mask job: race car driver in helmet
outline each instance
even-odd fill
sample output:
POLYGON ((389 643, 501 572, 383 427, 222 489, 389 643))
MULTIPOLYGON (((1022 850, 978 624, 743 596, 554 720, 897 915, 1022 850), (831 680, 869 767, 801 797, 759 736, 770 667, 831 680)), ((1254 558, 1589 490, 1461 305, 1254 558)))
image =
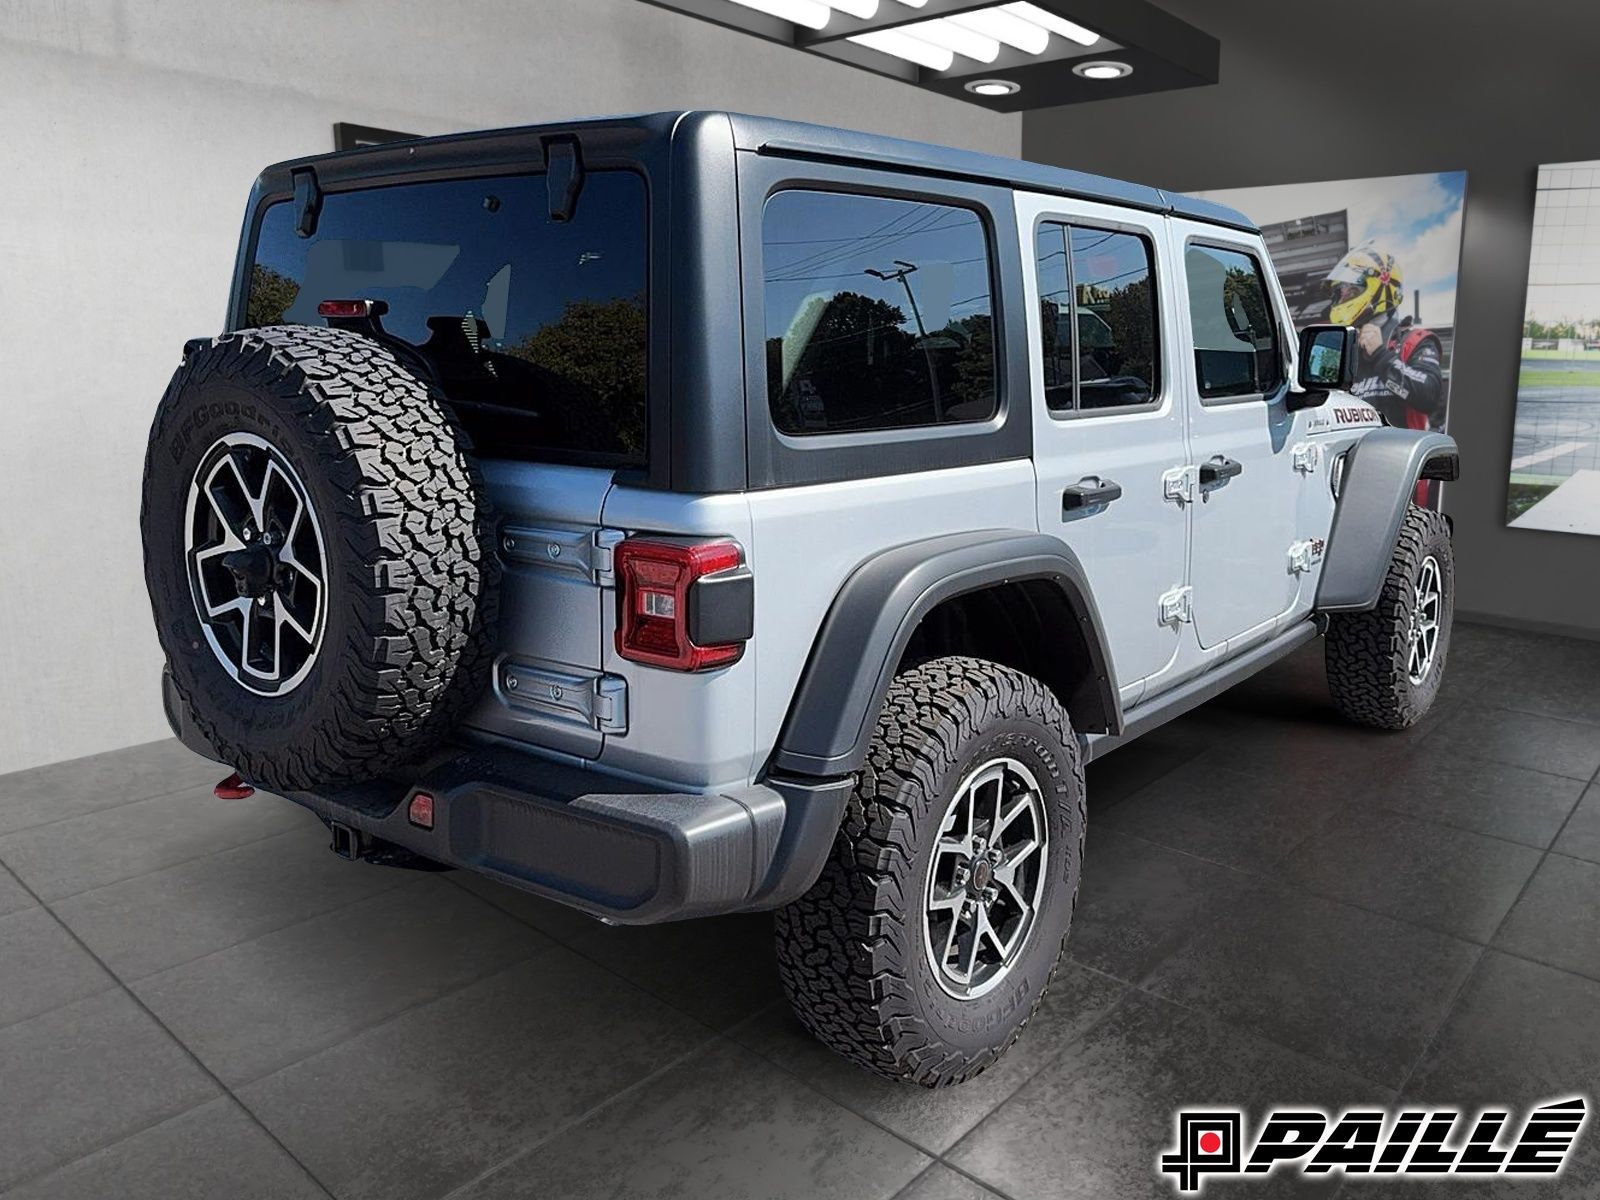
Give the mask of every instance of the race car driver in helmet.
MULTIPOLYGON (((1350 250, 1325 279, 1330 293, 1329 321, 1358 327, 1360 354, 1352 395, 1376 408, 1391 426, 1421 430, 1442 430, 1447 396, 1442 365, 1442 345, 1437 335, 1401 313, 1405 295, 1401 270, 1393 256, 1370 240, 1350 250)), ((1427 481, 1418 484, 1417 503, 1427 505, 1432 498, 1427 481)))

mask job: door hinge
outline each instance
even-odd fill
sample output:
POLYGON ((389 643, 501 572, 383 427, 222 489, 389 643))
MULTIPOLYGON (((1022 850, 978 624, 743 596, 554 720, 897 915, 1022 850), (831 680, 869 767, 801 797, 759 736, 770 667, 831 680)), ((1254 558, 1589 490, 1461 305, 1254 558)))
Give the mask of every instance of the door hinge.
POLYGON ((1193 621, 1192 600, 1192 587, 1184 586, 1172 590, 1162 595, 1159 601, 1162 624, 1181 624, 1193 621))
POLYGON ((1192 464, 1169 469, 1163 473, 1162 480, 1164 498, 1168 500, 1190 503, 1194 500, 1198 479, 1198 468, 1192 464))
POLYGON ((1322 560, 1325 549, 1325 539, 1315 538, 1295 542, 1290 547, 1288 553, 1291 574, 1302 574, 1310 571, 1314 565, 1322 560))
POLYGON ((1292 462, 1295 470, 1308 474, 1314 473, 1321 464, 1322 456, 1321 446, 1315 443, 1302 443, 1295 446, 1292 451, 1292 462))

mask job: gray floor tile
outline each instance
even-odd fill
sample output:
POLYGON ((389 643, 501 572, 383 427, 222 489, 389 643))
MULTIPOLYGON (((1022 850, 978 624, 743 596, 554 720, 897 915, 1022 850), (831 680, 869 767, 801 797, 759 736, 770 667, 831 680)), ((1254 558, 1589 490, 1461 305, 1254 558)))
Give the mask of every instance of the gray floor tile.
POLYGON ((216 1096, 216 1087, 185 1052, 120 989, 84 999, 0 1030, 0 1188, 33 1177, 216 1096))
POLYGON ((1263 884, 1226 909, 1211 913, 1203 930, 1157 969, 1147 985, 1151 991, 1388 1086, 1397 1086, 1417 1059, 1481 950, 1469 943, 1317 897, 1263 884))
POLYGON ((218 801, 208 786, 136 802, 0 837, 0 858, 46 902, 140 875, 235 846, 317 823, 311 813, 287 800, 262 794, 245 801, 218 801))
POLYGON ((1583 781, 1540 771, 1463 755, 1452 748, 1434 749, 1425 744, 1385 769, 1368 777, 1351 798, 1392 810, 1544 849, 1548 848, 1584 789, 1583 781))
POLYGON ((1348 804, 1310 771, 1274 779, 1246 774, 1207 762, 1209 754, 1177 769, 1116 805, 1099 820, 1099 828, 1126 833, 1224 865, 1247 870, 1261 870, 1284 856, 1348 804))
POLYGON ((228 772, 217 764, 194 754, 173 738, 44 766, 0 776, 0 832, 7 832, 152 796, 203 785, 210 786, 228 772))
POLYGON ((0 1027, 32 1017, 115 985, 113 978, 81 947, 49 912, 37 906, 0 918, 0 1027))
POLYGON ((1000 1200, 997 1193, 983 1187, 968 1177, 942 1164, 936 1164, 928 1170, 897 1196, 894 1200, 1000 1200))
POLYGON ((1285 883, 1483 944, 1489 941, 1541 860, 1540 850, 1376 809, 1356 808, 1340 816, 1300 846, 1275 872, 1285 883))
POLYGON ((1600 862, 1600 783, 1596 783, 1587 790, 1553 847, 1559 853, 1593 862, 1600 862))
POLYGON ((1600 738, 1593 725, 1503 709, 1474 706, 1466 707, 1446 716, 1425 740, 1427 751, 1496 761, 1587 781, 1600 771, 1600 738))
MULTIPOLYGON (((1600 1074, 1600 983, 1490 951, 1485 955, 1408 1086, 1404 1095, 1408 1101, 1464 1106, 1513 1105, 1518 1113, 1533 1105, 1584 1093, 1593 1100, 1600 1074)), ((1452 1180, 1449 1195, 1516 1197, 1525 1200, 1600 1196, 1600 1137, 1596 1137, 1596 1117, 1592 1111, 1587 1128, 1574 1148, 1564 1176, 1559 1181, 1500 1180, 1474 1185, 1452 1180)), ((1416 1186, 1404 1194, 1438 1195, 1438 1184, 1416 1186)))
POLYGON ((327 833, 318 824, 71 897, 52 906, 65 922, 121 979, 136 979, 395 887, 407 878, 405 872, 339 859, 327 849, 327 833))
POLYGON ((11 913, 36 904, 35 900, 12 874, 4 866, 0 864, 0 916, 11 913))
POLYGON ((941 1153, 1061 1052, 1110 1009, 1125 990, 1121 984, 1070 963, 1062 963, 1040 1007, 1006 1056, 996 1065, 959 1087, 932 1090, 884 1080, 863 1070, 827 1049, 807 1032, 791 1014, 787 1004, 778 1005, 754 1021, 731 1032, 731 1037, 780 1065, 841 1104, 931 1152, 941 1153))
POLYGON ((1251 877, 1190 855, 1091 825, 1086 844, 1084 878, 1067 948, 1072 959, 1105 973, 1136 982, 1197 929, 1196 920, 1208 910, 1238 897, 1251 883, 1251 877))
POLYGON ((6 1200, 314 1200, 327 1195, 232 1099, 218 1098, 61 1168, 6 1194, 6 1200))
POLYGON ((1525 649, 1502 668, 1481 695, 1482 702, 1558 718, 1600 724, 1600 642, 1544 636, 1532 639, 1525 649))
POLYGON ((1493 942, 1496 947, 1600 980, 1600 865, 1551 854, 1545 859, 1493 942))
MULTIPOLYGON (((946 1155, 948 1160, 1016 1200, 1171 1200, 1173 1183, 1156 1169, 1158 1156, 1171 1145, 1177 1107, 1213 1105, 1245 1109, 1258 1117, 1265 1107, 1288 1100, 1337 1108, 1352 1102, 1388 1102, 1392 1095, 1376 1085, 1198 1014, 1133 991, 1110 1017, 1038 1075, 946 1155)), ((1206 1183, 1205 1195, 1274 1197, 1293 1194, 1328 1194, 1329 1183, 1301 1186, 1286 1175, 1233 1186, 1215 1180, 1206 1183)))
POLYGON ((340 1198, 369 1197, 393 1200, 440 1196, 708 1041, 711 1031, 592 964, 557 946, 533 960, 394 1018, 387 1023, 238 1090, 242 1101, 340 1198))
POLYGON ((558 904, 469 872, 457 872, 451 880, 680 1009, 714 1028, 726 1028, 783 998, 776 967, 771 914, 762 912, 648 926, 608 926, 565 905, 558 904))
POLYGON ((626 1197, 630 1200, 689 1196, 701 1200, 855 1200, 862 1197, 891 1197, 928 1165, 928 1157, 794 1080, 754 1055, 724 1041, 611 1104, 463 1192, 463 1200, 516 1200, 536 1194, 572 1199, 626 1197))
POLYGON ((468 984, 553 945, 542 935, 434 875, 419 875, 390 891, 143 979, 133 987, 154 1013, 230 1087, 254 1079, 334 1044, 401 1011, 468 984))

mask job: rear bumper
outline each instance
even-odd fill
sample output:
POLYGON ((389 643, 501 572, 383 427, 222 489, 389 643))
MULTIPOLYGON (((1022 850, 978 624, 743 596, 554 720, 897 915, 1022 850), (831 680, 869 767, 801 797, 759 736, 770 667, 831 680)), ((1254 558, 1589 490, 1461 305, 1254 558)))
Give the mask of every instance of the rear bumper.
MULTIPOLYGON (((448 865, 474 871, 620 924, 642 924, 779 906, 803 893, 816 878, 831 848, 853 779, 791 780, 779 778, 705 794, 656 791, 591 770, 496 745, 456 745, 384 779, 287 795, 325 820, 348 826, 366 842, 389 842, 448 865), (430 831, 409 823, 410 799, 420 791, 434 798, 434 826, 430 831)), ((212 753, 185 723, 164 679, 169 721, 180 739, 204 755, 212 753)))

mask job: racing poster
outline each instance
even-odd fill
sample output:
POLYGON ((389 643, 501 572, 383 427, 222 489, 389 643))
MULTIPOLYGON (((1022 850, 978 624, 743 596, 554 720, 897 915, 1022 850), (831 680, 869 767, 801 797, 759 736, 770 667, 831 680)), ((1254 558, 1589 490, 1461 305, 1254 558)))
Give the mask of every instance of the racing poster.
MULTIPOLYGON (((1197 194, 1242 211, 1260 225, 1296 325, 1327 322, 1357 326, 1361 335, 1361 354, 1354 394, 1393 426, 1444 431, 1447 421, 1466 172, 1435 173, 1208 191, 1197 194)), ((1434 482, 1420 499, 1437 506, 1439 485, 1434 482)))

